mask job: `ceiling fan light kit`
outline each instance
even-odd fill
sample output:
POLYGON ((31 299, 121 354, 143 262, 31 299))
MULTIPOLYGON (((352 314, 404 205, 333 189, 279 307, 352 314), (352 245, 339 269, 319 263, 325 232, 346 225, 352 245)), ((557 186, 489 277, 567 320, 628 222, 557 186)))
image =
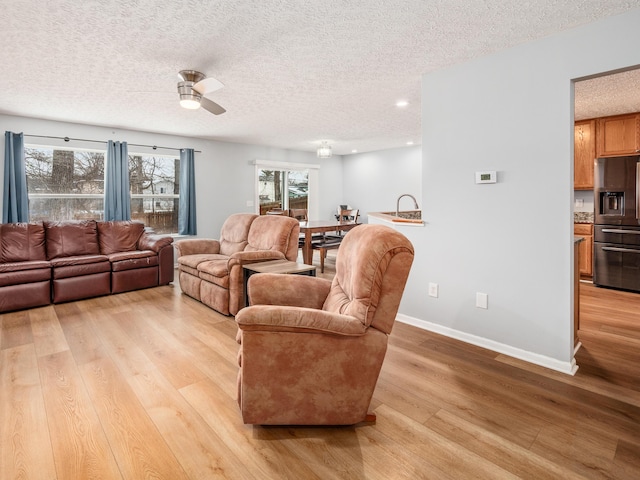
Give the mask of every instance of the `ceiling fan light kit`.
POLYGON ((203 73, 193 70, 181 70, 178 75, 180 80, 177 87, 180 98, 180 104, 183 108, 195 110, 201 107, 210 112, 216 115, 223 114, 226 110, 215 102, 203 97, 206 93, 211 93, 224 87, 224 85, 219 81, 213 78, 207 78, 203 73))

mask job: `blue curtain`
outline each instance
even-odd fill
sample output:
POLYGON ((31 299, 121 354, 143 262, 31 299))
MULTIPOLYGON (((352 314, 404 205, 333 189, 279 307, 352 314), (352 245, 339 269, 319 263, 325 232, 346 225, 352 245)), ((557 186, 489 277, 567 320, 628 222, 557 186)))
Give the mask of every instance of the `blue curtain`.
POLYGON ((2 223, 28 222, 28 193, 27 189, 23 133, 13 133, 6 130, 5 135, 4 181, 3 194, 3 210, 2 223))
POLYGON ((107 221, 124 220, 130 220, 130 196, 128 162, 128 151, 126 142, 114 142, 109 139, 107 147, 107 155, 105 173, 105 195, 104 218, 107 221))
POLYGON ((181 149, 180 158, 180 183, 179 216, 178 223, 180 235, 196 235, 197 231, 196 224, 196 202, 195 183, 194 160, 194 149, 181 149))

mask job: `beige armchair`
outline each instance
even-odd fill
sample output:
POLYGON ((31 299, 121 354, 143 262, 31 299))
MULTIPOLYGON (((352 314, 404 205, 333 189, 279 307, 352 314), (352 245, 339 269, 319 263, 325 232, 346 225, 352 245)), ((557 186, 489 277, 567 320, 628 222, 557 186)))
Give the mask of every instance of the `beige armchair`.
POLYGON ((259 216, 255 214, 233 214, 222 225, 219 239, 190 239, 180 240, 174 243, 177 252, 178 274, 181 291, 225 315, 235 315, 244 305, 243 264, 274 260, 296 260, 298 251, 299 222, 292 218, 281 216, 259 216))
POLYGON ((256 274, 249 279, 250 306, 237 314, 239 351, 238 400, 244 423, 272 425, 349 425, 368 419, 368 410, 386 351, 388 336, 391 331, 414 256, 413 248, 409 240, 394 229, 380 225, 362 225, 350 230, 337 252, 336 274, 332 282, 321 278, 290 275, 256 274))

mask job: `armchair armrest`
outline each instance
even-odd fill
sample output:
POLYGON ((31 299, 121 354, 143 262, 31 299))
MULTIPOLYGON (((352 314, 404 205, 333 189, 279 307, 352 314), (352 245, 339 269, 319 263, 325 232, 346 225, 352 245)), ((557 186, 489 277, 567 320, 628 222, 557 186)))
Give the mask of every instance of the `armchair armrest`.
POLYGON ((365 334, 367 327, 354 317, 315 309, 287 306, 265 305, 258 305, 245 308, 239 311, 235 318, 239 327, 243 332, 250 331, 279 332, 319 333, 346 336, 361 336, 365 334))
POLYGON ((212 239, 185 239, 174 242, 178 257, 196 254, 216 254, 220 253, 220 244, 218 240, 212 239))
POLYGON ((143 234, 138 241, 138 249, 143 250, 149 250, 153 251, 157 253, 163 248, 173 243, 173 238, 169 236, 146 234, 148 233, 143 233, 143 234))
POLYGON ((331 281, 323 278, 299 275, 287 275, 267 273, 261 273, 250 276, 248 284, 248 290, 251 305, 279 305, 294 306, 321 309, 329 293, 331 286, 331 281))
POLYGON ((258 262, 272 260, 284 260, 286 259, 283 253, 275 250, 256 250, 252 251, 243 251, 234 253, 229 257, 228 265, 229 271, 235 265, 241 265, 258 262))

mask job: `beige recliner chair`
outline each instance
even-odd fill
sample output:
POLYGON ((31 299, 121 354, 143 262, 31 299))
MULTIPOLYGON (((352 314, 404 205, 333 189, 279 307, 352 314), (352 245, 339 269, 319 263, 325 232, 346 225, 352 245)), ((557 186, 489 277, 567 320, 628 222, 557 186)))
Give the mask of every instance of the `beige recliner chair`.
POLYGON ((367 413, 386 351, 388 336, 391 331, 414 256, 413 247, 407 238, 392 228, 380 225, 361 225, 351 230, 345 237, 338 251, 336 263, 336 274, 332 282, 321 278, 291 275, 255 274, 249 280, 250 305, 237 314, 239 351, 238 400, 244 423, 272 425, 347 425, 374 418, 367 413))
POLYGON ((225 315, 235 315, 244 305, 243 265, 257 262, 273 260, 285 260, 296 261, 298 250, 299 222, 292 218, 280 216, 261 216, 243 213, 229 216, 222 226, 219 239, 190 239, 180 240, 174 243, 177 252, 178 274, 180 287, 185 294, 194 298, 225 315))

